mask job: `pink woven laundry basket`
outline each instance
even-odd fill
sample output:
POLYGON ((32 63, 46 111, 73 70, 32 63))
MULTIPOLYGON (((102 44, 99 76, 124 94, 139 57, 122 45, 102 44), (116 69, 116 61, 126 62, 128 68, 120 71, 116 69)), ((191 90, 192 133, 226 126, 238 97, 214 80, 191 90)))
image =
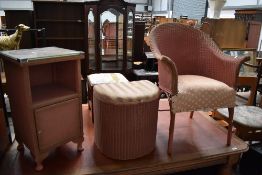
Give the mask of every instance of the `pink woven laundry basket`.
POLYGON ((148 154, 154 150, 157 130, 157 123, 159 99, 159 90, 157 86, 146 80, 140 80, 142 81, 137 81, 121 83, 117 83, 96 85, 94 88, 94 119, 95 139, 95 143, 101 152, 110 158, 124 160, 137 158, 148 154))

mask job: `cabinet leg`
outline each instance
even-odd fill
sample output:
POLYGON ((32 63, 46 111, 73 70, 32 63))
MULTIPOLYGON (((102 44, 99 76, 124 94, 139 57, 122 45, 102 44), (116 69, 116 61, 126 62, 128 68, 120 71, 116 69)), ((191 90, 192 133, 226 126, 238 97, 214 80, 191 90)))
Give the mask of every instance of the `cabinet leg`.
POLYGON ((17 150, 20 152, 24 151, 24 147, 23 143, 18 143, 17 150))
POLYGON ((72 141, 77 144, 77 148, 78 152, 82 152, 84 149, 82 145, 83 141, 84 141, 84 137, 80 138, 72 141))
POLYGON ((20 138, 16 135, 15 140, 16 140, 18 144, 17 149, 19 152, 24 151, 24 145, 20 138))
POLYGON ((42 169, 44 168, 42 162, 43 161, 38 161, 40 162, 36 162, 35 170, 38 171, 44 170, 42 169))
POLYGON ((82 152, 84 149, 82 146, 82 144, 78 144, 77 148, 78 152, 82 152))
POLYGON ((44 159, 48 156, 48 152, 42 153, 41 154, 37 153, 34 154, 32 151, 31 154, 33 157, 36 163, 35 170, 38 171, 44 170, 42 169, 44 168, 43 164, 42 164, 44 159))
POLYGON ((82 145, 82 141, 77 143, 77 148, 78 152, 82 152, 84 149, 82 145))

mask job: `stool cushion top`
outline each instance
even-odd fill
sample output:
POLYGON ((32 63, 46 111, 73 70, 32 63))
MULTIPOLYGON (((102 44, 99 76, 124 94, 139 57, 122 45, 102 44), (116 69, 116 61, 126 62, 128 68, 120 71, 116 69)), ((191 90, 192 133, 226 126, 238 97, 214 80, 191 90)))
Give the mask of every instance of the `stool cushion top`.
POLYGON ((122 74, 118 73, 94 73, 96 74, 91 74, 87 76, 87 78, 91 86, 98 85, 96 84, 112 83, 124 82, 128 82, 128 81, 122 74))
MULTIPOLYGON (((234 117, 233 119, 234 123, 239 125, 248 127, 256 129, 262 129, 262 110, 260 107, 252 106, 236 106, 234 112, 234 117)), ((223 109, 218 109, 218 112, 223 115, 223 116, 228 117, 228 110, 225 108, 221 108, 223 109)))
POLYGON ((131 104, 136 104, 145 102, 149 102, 159 98, 160 96, 160 91, 158 87, 154 84, 151 82, 147 80, 142 80, 138 81, 126 82, 117 83, 101 84, 94 86, 94 91, 93 96, 98 99, 104 102, 105 102, 118 105, 131 104))

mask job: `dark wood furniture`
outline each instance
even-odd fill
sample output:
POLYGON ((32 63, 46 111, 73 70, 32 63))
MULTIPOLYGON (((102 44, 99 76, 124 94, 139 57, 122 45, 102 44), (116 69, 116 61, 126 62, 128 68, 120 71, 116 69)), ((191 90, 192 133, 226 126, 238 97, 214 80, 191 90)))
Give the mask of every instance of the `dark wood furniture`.
MULTIPOLYGON (((35 35, 35 46, 38 47, 51 46, 55 46, 68 49, 76 50, 80 50, 85 52, 87 51, 85 45, 86 40, 85 35, 86 37, 85 22, 86 18, 85 17, 85 8, 83 3, 76 2, 42 1, 33 1, 34 8, 33 15, 33 23, 35 28, 46 28, 46 33, 45 40, 43 40, 43 37, 40 32, 35 35), (46 40, 46 43, 43 42, 46 40)), ((81 60, 81 73, 84 78, 87 73, 86 64, 87 60, 81 60)))
POLYGON ((262 10, 260 9, 237 9, 239 10, 235 10, 235 18, 238 19, 245 21, 261 21, 262 23, 262 10))
MULTIPOLYGON (((52 1, 38 0, 33 1, 34 11, 20 11, 14 10, 6 11, 7 20, 6 20, 8 28, 12 28, 19 23, 24 23, 30 27, 34 26, 34 28, 46 28, 46 42, 44 45, 43 36, 39 34, 34 35, 35 41, 30 45, 36 47, 53 46, 76 50, 81 50, 85 52, 85 58, 82 62, 81 67, 81 72, 84 79, 86 79, 86 75, 95 72, 119 72, 123 73, 130 72, 132 66, 134 39, 134 22, 135 4, 125 2, 124 0, 107 0, 83 2, 59 1, 52 1), (106 23, 111 27, 110 36, 106 35, 106 23), (108 56, 107 52, 115 53, 108 56)), ((25 37, 28 41, 31 38, 25 37)))
POLYGON ((0 158, 2 157, 6 150, 8 146, 9 145, 10 145, 8 133, 8 129, 4 113, 3 108, 0 108, 0 144, 1 142, 0 147, 0 158))
MULTIPOLYGON (((120 72, 124 74, 131 72, 132 66, 134 38, 134 18, 135 4, 128 3, 122 0, 100 0, 102 1, 90 2, 78 2, 56 1, 33 1, 34 7, 34 22, 35 28, 46 28, 46 42, 45 46, 56 46, 76 50, 80 50, 85 52, 85 59, 81 61, 81 69, 83 89, 82 88, 83 98, 83 102, 87 101, 86 97, 87 93, 85 88, 87 75, 91 73, 100 72, 120 72)), ((39 47, 43 46, 43 39, 41 35, 36 35, 36 46, 39 47)))
POLYGON ((136 21, 135 23, 134 44, 135 42, 134 47, 134 51, 133 60, 136 61, 143 61, 145 60, 144 51, 144 44, 145 28, 145 22, 143 21, 136 21))
POLYGON ((144 63, 144 68, 142 69, 135 69, 134 68, 133 73, 135 76, 136 80, 143 80, 143 79, 151 81, 151 82, 158 83, 158 69, 157 60, 152 52, 145 52, 145 55, 146 59, 144 63))
POLYGON ((45 47, 47 48, 25 49, 0 52, 0 54, 4 61, 7 83, 8 93, 10 101, 15 132, 19 150, 23 149, 24 144, 29 149, 36 163, 36 170, 43 170, 42 162, 48 155, 50 151, 61 145, 70 141, 78 142, 78 150, 82 150, 83 134, 81 102, 80 65, 80 59, 84 57, 82 52, 52 47, 45 47))
POLYGON ((4 90, 3 83, 1 82, 6 82, 2 80, 6 78, 5 77, 1 72, 0 81, 0 159, 5 152, 7 148, 11 142, 12 139, 11 134, 11 126, 9 126, 6 110, 4 95, 4 90))
POLYGON ((89 72, 120 72, 124 74, 131 72, 132 66, 133 57, 134 33, 134 22, 135 4, 128 3, 122 0, 102 0, 95 2, 87 2, 85 7, 87 20, 87 34, 88 42, 86 43, 88 48, 87 55, 87 59, 89 60, 87 68, 89 72))

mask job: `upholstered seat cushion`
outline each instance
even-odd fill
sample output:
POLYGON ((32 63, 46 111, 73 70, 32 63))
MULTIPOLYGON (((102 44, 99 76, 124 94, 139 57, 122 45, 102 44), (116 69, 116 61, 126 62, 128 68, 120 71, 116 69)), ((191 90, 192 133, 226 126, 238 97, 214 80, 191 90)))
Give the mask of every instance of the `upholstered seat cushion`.
POLYGON ((87 76, 88 81, 92 87, 93 86, 99 84, 113 83, 124 82, 128 82, 128 81, 122 74, 118 73, 94 73, 96 74, 91 74, 87 76))
POLYGON ((172 96, 172 112, 176 113, 178 112, 193 111, 211 109, 215 109, 223 107, 235 107, 235 94, 236 94, 235 90, 224 83, 213 79, 201 76, 195 75, 178 75, 178 95, 172 96))
POLYGON ((94 96, 98 99, 106 103, 109 103, 117 105, 130 104, 136 104, 144 102, 149 102, 159 98, 160 93, 159 89, 156 85, 149 81, 145 80, 141 80, 139 81, 127 82, 115 83, 105 84, 101 84, 94 86, 94 96))
MULTIPOLYGON (((240 125, 242 126, 251 128, 256 129, 262 129, 262 110, 260 107, 252 106, 236 106, 234 112, 234 124, 240 125)), ((218 112, 223 115, 223 116, 228 117, 228 110, 225 108, 221 108, 223 109, 218 109, 218 112)))

